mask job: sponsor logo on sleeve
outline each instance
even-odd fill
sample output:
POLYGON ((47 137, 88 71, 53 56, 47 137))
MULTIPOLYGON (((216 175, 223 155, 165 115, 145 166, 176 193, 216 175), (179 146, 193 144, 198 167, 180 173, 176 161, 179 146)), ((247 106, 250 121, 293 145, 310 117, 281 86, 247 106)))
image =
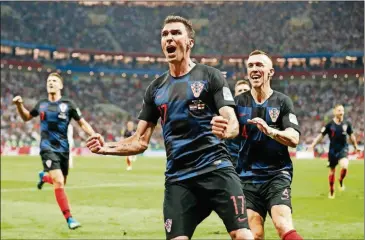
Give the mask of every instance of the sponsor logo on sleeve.
POLYGON ((227 87, 223 87, 223 96, 225 101, 234 101, 233 96, 229 88, 227 87))
POLYGON ((289 113, 289 121, 294 124, 298 125, 297 117, 293 114, 291 113, 289 113))

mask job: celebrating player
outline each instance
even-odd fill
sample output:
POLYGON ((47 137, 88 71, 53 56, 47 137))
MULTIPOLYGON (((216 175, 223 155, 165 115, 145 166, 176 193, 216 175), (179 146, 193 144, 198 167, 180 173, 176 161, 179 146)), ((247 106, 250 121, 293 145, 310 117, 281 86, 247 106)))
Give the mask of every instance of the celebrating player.
POLYGON ((246 92, 251 90, 250 83, 246 80, 238 80, 235 85, 235 97, 242 93, 246 92))
POLYGON ((296 147, 299 141, 299 125, 293 108, 293 104, 289 97, 270 88, 270 81, 274 74, 271 58, 263 51, 255 50, 249 56, 247 64, 248 74, 252 89, 235 97, 240 128, 241 145, 236 169, 240 176, 244 193, 247 201, 247 208, 249 224, 255 239, 264 239, 264 222, 268 211, 272 219, 280 238, 284 240, 295 239, 302 239, 294 228, 292 220, 291 189, 291 185, 293 174, 293 167, 287 147, 296 147))
MULTIPOLYGON (((134 122, 132 121, 128 121, 127 124, 127 129, 124 133, 124 138, 127 138, 131 136, 135 133, 134 124, 134 122)), ((129 171, 132 170, 132 161, 134 161, 136 160, 136 156, 134 155, 132 156, 126 156, 127 169, 125 170, 129 171)))
POLYGON ((82 117, 80 111, 72 101, 61 96, 61 90, 63 87, 63 78, 57 73, 51 73, 47 79, 47 86, 48 98, 40 100, 30 112, 24 107, 22 97, 18 96, 14 97, 13 102, 16 106, 20 116, 24 121, 28 121, 39 115, 40 117, 41 130, 40 155, 43 163, 44 171, 49 173, 47 176, 43 171, 39 173, 39 179, 38 188, 41 189, 44 183, 53 184, 55 196, 58 204, 65 218, 70 229, 75 229, 81 226, 71 215, 68 199, 64 190, 69 168, 69 145, 67 135, 68 126, 72 118, 76 120, 82 129, 90 136, 95 134, 93 129, 82 117))
POLYGON ((165 20, 161 35, 161 44, 163 52, 168 61, 169 70, 151 83, 145 93, 142 110, 139 115, 140 120, 135 133, 130 137, 115 143, 104 143, 103 139, 98 136, 89 138, 87 145, 92 152, 100 154, 129 156, 140 153, 146 150, 157 121, 161 117, 167 156, 165 192, 163 208, 166 234, 167 239, 190 239, 199 223, 205 219, 214 209, 223 221, 232 239, 252 239, 253 237, 248 227, 244 197, 238 176, 235 172, 228 153, 222 139, 233 138, 238 134, 238 123, 234 110, 234 100, 227 83, 219 70, 205 65, 192 62, 190 56, 194 43, 194 32, 191 22, 181 16, 168 16, 165 20), (216 131, 223 124, 228 126, 222 131, 216 131))
POLYGON ((336 167, 339 162, 341 167, 341 171, 339 181, 340 187, 340 191, 345 191, 345 186, 343 181, 347 173, 349 162, 347 157, 348 151, 347 135, 349 135, 352 143, 355 149, 355 151, 359 151, 355 135, 354 135, 351 123, 347 121, 344 121, 344 108, 342 104, 337 104, 333 110, 334 118, 326 126, 321 129, 321 133, 314 139, 312 145, 311 143, 310 149, 313 150, 316 144, 320 143, 326 134, 328 134, 330 140, 330 144, 328 156, 329 178, 328 176, 330 189, 329 193, 328 198, 333 199, 335 198, 335 192, 334 187, 336 167))

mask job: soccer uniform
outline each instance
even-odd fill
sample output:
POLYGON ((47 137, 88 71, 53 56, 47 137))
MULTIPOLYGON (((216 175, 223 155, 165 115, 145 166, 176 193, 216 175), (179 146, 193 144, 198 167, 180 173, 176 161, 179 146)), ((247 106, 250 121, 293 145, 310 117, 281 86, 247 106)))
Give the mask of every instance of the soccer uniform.
POLYGON ((30 112, 33 117, 40 116, 41 139, 40 146, 40 153, 44 167, 44 171, 48 172, 50 170, 61 169, 64 176, 68 176, 69 162, 69 144, 67 136, 67 132, 68 126, 72 118, 78 121, 82 118, 80 111, 72 101, 63 97, 56 102, 52 102, 47 99, 40 100, 30 112))
POLYGON ((288 147, 269 137, 259 130, 255 125, 246 123, 248 119, 252 119, 256 117, 262 118, 269 126, 279 130, 284 130, 290 127, 299 132, 299 125, 294 112, 293 104, 289 97, 279 92, 275 91, 263 104, 257 104, 252 96, 251 92, 246 92, 236 97, 237 111, 240 127, 240 133, 239 137, 241 140, 239 158, 236 169, 240 176, 244 193, 247 201, 247 208, 259 213, 265 219, 267 212, 270 211, 272 206, 280 204, 286 205, 291 208, 291 185, 293 174, 293 167, 288 150, 288 147))
POLYGON ((335 168, 341 158, 347 158, 348 153, 348 149, 347 136, 348 134, 350 136, 353 132, 352 126, 350 122, 347 122, 343 121, 339 124, 337 124, 332 120, 324 127, 321 130, 322 135, 324 136, 328 134, 330 140, 330 144, 328 156, 329 166, 327 167, 334 168, 335 168))
POLYGON ((240 146, 240 138, 237 137, 233 139, 229 139, 225 140, 226 145, 229 152, 231 156, 232 162, 234 167, 237 167, 238 157, 239 150, 240 146))
POLYGON ((212 132, 210 123, 213 117, 219 114, 218 110, 225 105, 234 107, 235 103, 227 83, 219 70, 202 64, 196 64, 190 72, 183 76, 174 78, 167 72, 152 82, 146 91, 142 109, 139 115, 139 119, 156 124, 160 116, 163 130, 167 161, 165 174, 164 217, 166 234, 167 238, 171 238, 182 235, 191 237, 197 225, 214 210, 220 216, 229 232, 241 228, 248 228, 245 208, 239 207, 245 205, 239 178, 232 165, 229 154, 223 141, 216 137, 212 132))

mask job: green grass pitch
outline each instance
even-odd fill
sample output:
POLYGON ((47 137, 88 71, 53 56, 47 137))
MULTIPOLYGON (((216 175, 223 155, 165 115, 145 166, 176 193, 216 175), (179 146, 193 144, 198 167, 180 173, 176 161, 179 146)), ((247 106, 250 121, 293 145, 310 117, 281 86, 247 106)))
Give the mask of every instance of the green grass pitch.
MULTIPOLYGON (((163 158, 147 158, 139 157, 133 166, 133 171, 127 172, 125 168, 125 159, 121 157, 75 157, 75 168, 71 169, 66 189, 71 205, 72 214, 82 224, 82 228, 73 231, 69 230, 55 200, 51 185, 44 185, 43 190, 36 190, 37 174, 41 167, 40 157, 14 157, 1 157, 1 239, 115 239, 165 239, 162 210, 165 162, 163 158)), ((328 182, 326 161, 316 160, 299 160, 294 162, 294 180, 292 186, 293 205, 294 211, 293 215, 295 227, 300 234, 306 239, 364 239, 364 161, 351 161, 349 171, 345 183, 347 188, 345 192, 336 192, 336 199, 332 200, 327 198, 328 190, 328 182)), ((228 239, 224 225, 214 212, 196 229, 193 239, 228 239)), ((269 216, 266 222, 266 239, 279 239, 269 216)), ((336 181, 336 190, 339 185, 336 181)), ((339 171, 335 177, 338 179, 339 171)))

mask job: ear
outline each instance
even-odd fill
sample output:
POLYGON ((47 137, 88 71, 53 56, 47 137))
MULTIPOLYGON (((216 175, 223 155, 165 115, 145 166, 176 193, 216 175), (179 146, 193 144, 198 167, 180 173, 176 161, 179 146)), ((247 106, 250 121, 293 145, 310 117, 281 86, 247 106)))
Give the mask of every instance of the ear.
POLYGON ((275 73, 275 70, 272 68, 271 68, 268 75, 271 77, 273 77, 275 73))
POLYGON ((187 45, 188 48, 191 49, 193 48, 194 44, 194 39, 189 39, 187 45))

